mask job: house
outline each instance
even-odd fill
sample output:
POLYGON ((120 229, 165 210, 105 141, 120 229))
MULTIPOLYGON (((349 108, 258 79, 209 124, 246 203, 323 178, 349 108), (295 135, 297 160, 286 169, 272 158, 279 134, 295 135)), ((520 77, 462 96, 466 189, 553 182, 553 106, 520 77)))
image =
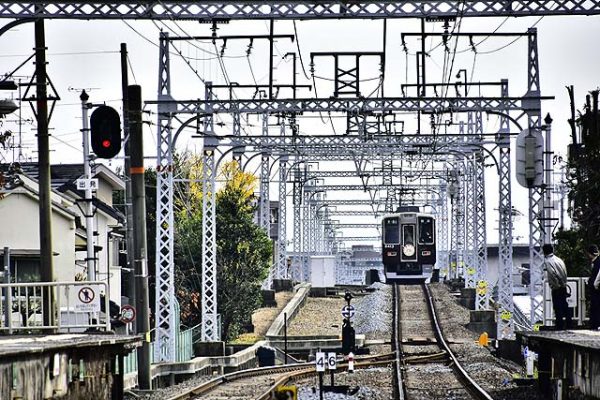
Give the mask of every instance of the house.
MULTIPOLYGON (((0 203, 0 218, 7 229, 0 230, 0 248, 9 247, 11 252, 11 266, 12 280, 16 282, 32 282, 40 279, 39 266, 39 208, 38 169, 37 163, 22 163, 13 171, 12 175, 8 174, 9 165, 0 165, 0 170, 7 176, 19 181, 18 184, 5 185, 0 203)), ((84 192, 77 190, 76 180, 83 176, 83 164, 62 164, 51 166, 52 229, 54 261, 54 280, 59 281, 72 281, 85 279, 87 237, 85 228, 84 201, 84 192)), ((112 195, 114 191, 122 191, 125 187, 123 180, 106 166, 99 164, 92 167, 92 177, 98 178, 98 188, 93 201, 95 233, 93 238, 95 254, 96 276, 98 281, 106 281, 110 289, 110 299, 121 305, 121 268, 118 262, 123 235, 124 216, 113 207, 112 195)))
MULTIPOLYGON (((529 255, 529 244, 515 244, 512 245, 512 250, 513 272, 512 270, 513 292, 516 294, 528 293, 530 260, 529 255)), ((499 250, 498 245, 494 244, 487 245, 488 265, 488 281, 492 286, 497 285, 498 279, 499 257, 499 250)))

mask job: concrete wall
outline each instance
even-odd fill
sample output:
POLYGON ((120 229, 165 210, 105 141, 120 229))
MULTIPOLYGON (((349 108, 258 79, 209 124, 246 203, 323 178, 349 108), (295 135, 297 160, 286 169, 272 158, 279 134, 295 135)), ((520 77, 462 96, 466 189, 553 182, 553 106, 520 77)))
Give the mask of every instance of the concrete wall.
POLYGON ((267 339, 276 337, 282 334, 285 322, 283 317, 286 315, 289 322, 293 319, 304 304, 310 292, 311 285, 307 283, 303 283, 298 286, 298 289, 293 297, 279 314, 265 335, 267 339))
MULTIPOLYGON (((0 201, 0 220, 4 229, 0 229, 0 247, 7 246, 14 249, 26 249, 39 251, 40 247, 39 240, 39 208, 37 199, 23 192, 17 192, 9 195, 0 201)), ((59 254, 53 257, 54 267, 54 276, 57 281, 67 281, 74 280, 75 270, 75 218, 60 212, 53 208, 52 217, 52 249, 59 254)))
POLYGON ((109 184, 105 181, 103 179, 99 178, 99 187, 97 191, 96 192, 96 197, 108 205, 112 206, 113 202, 112 197, 114 188, 109 184))
POLYGON ((23 358, 13 359, 9 358, 0 360, 0 395, 3 400, 22 399, 32 400, 55 399, 67 400, 76 399, 95 399, 100 400, 112 398, 112 393, 115 382, 113 374, 114 366, 114 356, 96 351, 89 351, 84 355, 80 354, 78 358, 72 357, 64 351, 54 353, 30 354, 23 358))
MULTIPOLYGON (((109 242, 109 235, 110 227, 116 225, 117 221, 113 218, 97 210, 94 220, 95 220, 96 231, 99 233, 95 238, 96 245, 101 246, 102 250, 97 253, 97 280, 102 281, 108 281, 110 268, 118 265, 119 264, 114 265, 114 257, 111 251, 118 251, 109 242)), ((120 276, 117 282, 110 281, 111 293, 111 299, 119 304, 121 295, 120 286, 120 276)))

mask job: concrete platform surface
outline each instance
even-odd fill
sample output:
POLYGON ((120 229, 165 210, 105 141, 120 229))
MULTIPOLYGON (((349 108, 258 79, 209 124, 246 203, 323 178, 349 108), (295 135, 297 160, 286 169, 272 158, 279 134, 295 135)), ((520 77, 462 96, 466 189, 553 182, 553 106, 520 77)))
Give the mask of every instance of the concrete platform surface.
POLYGON ((600 331, 586 330, 563 330, 561 331, 541 331, 537 332, 531 331, 522 331, 516 332, 516 335, 522 337, 524 342, 528 344, 534 344, 535 342, 549 344, 551 343, 567 345, 575 347, 588 349, 594 352, 600 352, 600 331))
POLYGON ((0 358, 36 353, 41 353, 56 350, 70 348, 76 348, 97 347, 111 345, 119 345, 126 349, 131 349, 142 345, 142 336, 98 334, 60 334, 56 335, 24 336, 0 336, 0 358))

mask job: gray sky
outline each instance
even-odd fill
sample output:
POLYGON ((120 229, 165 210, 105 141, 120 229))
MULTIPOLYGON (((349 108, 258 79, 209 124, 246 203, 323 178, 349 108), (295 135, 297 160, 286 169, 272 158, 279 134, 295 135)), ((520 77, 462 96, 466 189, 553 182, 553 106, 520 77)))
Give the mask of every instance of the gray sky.
MULTIPOLYGON (((47 21, 46 25, 49 74, 61 98, 52 117, 51 162, 56 163, 80 162, 82 158, 81 147, 81 112, 79 100, 80 89, 87 88, 92 102, 105 102, 120 110, 120 57, 118 52, 121 41, 129 44, 130 82, 141 84, 145 101, 156 99, 158 68, 158 28, 193 35, 210 35, 209 25, 192 22, 169 22, 129 21, 47 21)), ((600 56, 595 48, 596 38, 600 37, 600 17, 534 17, 528 18, 509 18, 463 19, 461 32, 489 32, 499 27, 499 32, 523 32, 537 22, 542 94, 557 97, 554 101, 543 103, 543 114, 550 113, 554 119, 553 142, 555 152, 565 154, 570 139, 568 126, 569 106, 565 85, 575 84, 577 107, 581 108, 586 92, 599 86, 600 56)), ((475 59, 466 39, 459 41, 452 76, 465 67, 474 82, 509 78, 510 96, 522 96, 526 90, 526 70, 527 40, 523 38, 504 48, 513 39, 491 37, 478 45, 475 59)), ((360 20, 336 21, 297 21, 300 48, 308 72, 310 51, 380 51, 382 47, 382 21, 360 20)), ((177 44, 180 56, 175 50, 171 57, 173 94, 175 99, 195 99, 203 96, 203 87, 198 76, 219 83, 223 80, 212 43, 177 44)), ((401 97, 399 85, 405 82, 406 74, 411 83, 416 82, 414 56, 409 56, 407 69, 406 56, 400 44, 400 32, 418 32, 421 24, 415 20, 388 20, 388 26, 385 95, 401 97)), ((245 54, 247 41, 227 44, 224 62, 231 80, 241 83, 253 83, 250 66, 258 83, 268 83, 268 49, 266 41, 256 42, 249 58, 245 54)), ((10 72, 33 52, 33 24, 25 24, 9 31, 0 38, 0 73, 10 72)), ((286 53, 297 50, 296 44, 282 39, 276 44, 275 77, 278 83, 291 83, 291 62, 280 57, 286 53)), ((219 34, 267 34, 268 27, 265 21, 235 21, 220 27, 219 34)), ((497 224, 493 209, 497 204, 497 187, 492 172, 487 173, 489 243, 497 240, 491 230, 497 224)), ((431 52, 428 61, 428 81, 441 81, 444 52, 440 46, 431 52)), ((29 121, 22 126, 23 156, 36 158, 35 125, 29 121)), ((147 117, 153 124, 145 132, 147 155, 156 155, 156 115, 147 117)), ((330 132, 329 120, 324 124, 316 118, 301 124, 302 132, 309 134, 330 132)), ((193 151, 202 148, 198 139, 191 139, 191 131, 180 139, 179 146, 193 151)), ((526 190, 514 189, 513 202, 521 212, 526 213, 526 190)), ((333 68, 329 61, 317 60, 316 76, 332 77, 333 68)), ((364 79, 378 76, 377 64, 367 60, 362 67, 364 79)), ((320 98, 332 95, 330 82, 317 78, 317 87, 320 98)), ((276 33, 295 33, 291 21, 276 22, 276 33)), ((17 133, 16 113, 6 118, 0 132, 9 129, 17 133)), ((17 73, 25 82, 34 70, 31 62, 17 73)), ((517 222, 517 236, 527 236, 526 217, 517 222)), ((411 54, 421 49, 419 40, 413 39, 406 43, 411 54)), ((486 120, 486 131, 496 131, 498 124, 496 117, 486 120)), ((31 122, 33 116, 28 105, 24 104, 22 117, 31 122)), ((376 82, 365 82, 363 93, 367 94, 376 88, 376 82)), ((298 83, 311 83, 305 78, 299 65, 298 83)), ((343 119, 334 119, 337 132, 342 131, 343 119)), ((441 24, 428 24, 426 29, 440 31, 441 24)), ((13 158, 10 152, 0 150, 0 154, 9 161, 13 158)), ((428 51, 439 43, 428 39, 426 46, 428 51)), ((407 129, 414 125, 414 118, 407 117, 407 129)), ((250 122, 260 128, 259 121, 251 117, 250 122)), ((10 92, 2 92, 0 97, 10 96, 10 92)))

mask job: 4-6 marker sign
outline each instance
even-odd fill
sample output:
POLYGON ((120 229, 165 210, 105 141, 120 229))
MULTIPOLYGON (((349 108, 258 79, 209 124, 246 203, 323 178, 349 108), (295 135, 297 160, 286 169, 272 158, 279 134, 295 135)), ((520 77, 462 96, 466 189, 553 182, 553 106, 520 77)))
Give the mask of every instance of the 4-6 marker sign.
POLYGON ((324 372, 326 368, 325 369, 326 363, 326 353, 322 352, 317 352, 315 356, 316 371, 319 372, 324 372))

